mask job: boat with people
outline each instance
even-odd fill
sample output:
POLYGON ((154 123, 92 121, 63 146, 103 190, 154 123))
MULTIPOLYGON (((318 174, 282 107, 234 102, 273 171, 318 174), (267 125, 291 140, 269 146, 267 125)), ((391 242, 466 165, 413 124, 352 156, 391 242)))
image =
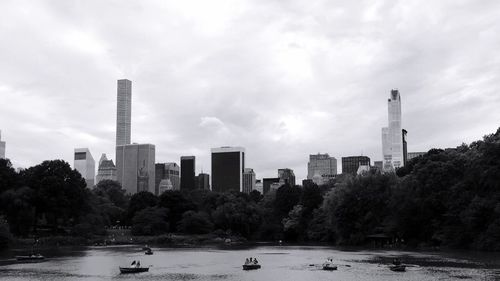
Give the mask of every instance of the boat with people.
POLYGON ((256 258, 249 257, 251 258, 247 258, 244 265, 242 266, 243 268, 243 270, 253 270, 260 269, 261 267, 261 266, 258 262, 256 258))
POLYGON ((136 273, 147 272, 149 271, 149 267, 141 267, 140 262, 141 261, 133 261, 130 266, 131 267, 119 267, 120 273, 124 274, 131 273, 136 273))
POLYGON ((145 251, 145 255, 153 255, 153 251, 149 248, 145 251))
POLYGON ((333 263, 333 259, 332 258, 328 258, 326 262, 323 263, 322 268, 324 270, 328 271, 332 271, 337 270, 338 266, 333 263))

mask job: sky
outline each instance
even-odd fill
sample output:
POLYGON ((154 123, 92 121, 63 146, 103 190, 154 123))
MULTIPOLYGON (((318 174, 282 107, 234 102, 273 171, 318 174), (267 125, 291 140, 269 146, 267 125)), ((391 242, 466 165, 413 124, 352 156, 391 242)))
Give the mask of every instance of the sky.
POLYGON ((63 159, 73 165, 73 148, 88 147, 97 162, 103 152, 114 160, 117 79, 132 80, 132 142, 156 144, 156 162, 178 162, 181 155, 196 155, 196 172, 210 172, 210 147, 243 146, 246 150, 246 166, 254 169, 258 178, 277 176, 277 168, 293 168, 298 182, 306 177, 309 154, 328 153, 337 159, 340 173, 341 156, 366 155, 373 161, 382 159, 381 128, 387 125, 387 102, 391 89, 399 89, 402 101, 402 123, 408 134, 408 151, 426 151, 432 148, 454 147, 480 139, 487 134, 494 133, 500 125, 500 0, 475 1, 328 1, 221 0, 145 1, 44 1, 4 0, 0 3, 0 127, 7 155, 16 167, 29 167, 50 159, 63 159))

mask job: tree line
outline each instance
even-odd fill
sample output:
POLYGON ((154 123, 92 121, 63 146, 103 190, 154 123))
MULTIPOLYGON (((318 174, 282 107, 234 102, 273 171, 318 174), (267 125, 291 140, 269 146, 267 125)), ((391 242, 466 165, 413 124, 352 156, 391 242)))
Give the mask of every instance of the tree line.
POLYGON ((114 226, 130 226, 132 235, 159 235, 167 233, 237 235, 252 241, 269 241, 322 242, 340 245, 365 245, 371 241, 412 246, 438 246, 494 250, 500 250, 500 128, 495 134, 487 135, 482 140, 448 149, 433 149, 424 155, 413 159, 394 173, 371 172, 360 176, 342 176, 327 185, 283 186, 264 195, 256 191, 246 194, 237 192, 219 193, 205 190, 179 191, 167 191, 158 196, 148 192, 126 195, 118 182, 105 180, 89 190, 79 173, 62 160, 47 161, 19 172, 14 170, 9 160, 0 159, 0 245, 6 245, 11 237, 29 237, 33 235, 75 235, 88 237, 105 235, 107 228, 114 226))

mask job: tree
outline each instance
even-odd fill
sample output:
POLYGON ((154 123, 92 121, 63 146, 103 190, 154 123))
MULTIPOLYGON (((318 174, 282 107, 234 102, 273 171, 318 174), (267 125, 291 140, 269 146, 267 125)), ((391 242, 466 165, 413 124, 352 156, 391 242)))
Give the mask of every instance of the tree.
POLYGON ((132 196, 129 203, 127 214, 128 219, 130 220, 135 217, 136 213, 149 207, 153 207, 157 205, 159 200, 158 199, 155 195, 151 193, 146 191, 142 191, 142 192, 137 193, 132 196))
POLYGON ((160 195, 159 202, 159 206, 168 209, 169 213, 169 222, 172 232, 177 231, 177 225, 182 218, 183 214, 187 211, 196 210, 196 206, 189 198, 179 191, 165 191, 160 195))
POLYGON ((26 184, 35 191, 35 199, 34 203, 36 218, 45 217, 48 223, 53 226, 66 225, 76 221, 81 214, 85 214, 88 210, 84 208, 88 200, 85 181, 77 171, 72 169, 68 163, 62 160, 53 160, 51 161, 45 161, 38 165, 22 171, 21 174, 26 184))
POLYGON ((187 211, 182 215, 182 219, 178 224, 177 230, 183 233, 194 234, 204 234, 208 233, 212 231, 214 227, 213 223, 210 221, 210 217, 206 213, 202 212, 187 211))
POLYGON ((132 227, 131 231, 133 235, 156 235, 163 234, 167 232, 169 227, 167 220, 168 220, 167 213, 168 213, 167 209, 158 207, 147 207, 139 211, 135 214, 132 220, 132 227))
POLYGON ((121 186, 119 182, 111 180, 101 180, 96 186, 93 190, 94 193, 99 196, 108 198, 114 205, 118 207, 123 209, 127 208, 127 198, 125 194, 125 190, 121 186))
POLYGON ((31 189, 27 187, 21 187, 23 188, 12 189, 8 190, 1 194, 0 201, 10 227, 10 229, 15 235, 22 236, 27 236, 35 222, 35 210, 34 203, 35 197, 35 192, 31 189))

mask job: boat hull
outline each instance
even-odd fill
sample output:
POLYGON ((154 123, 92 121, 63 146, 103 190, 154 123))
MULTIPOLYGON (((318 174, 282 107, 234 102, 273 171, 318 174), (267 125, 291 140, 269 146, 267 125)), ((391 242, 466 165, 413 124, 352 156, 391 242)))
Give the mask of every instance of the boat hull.
POLYGON ((332 271, 337 270, 337 266, 331 265, 324 265, 322 269, 328 271, 332 271))
POLYGON ((394 265, 389 267, 391 271, 398 272, 404 272, 406 270, 406 266, 402 265, 394 265))
POLYGON ((261 265, 257 264, 248 264, 250 265, 245 265, 241 266, 243 267, 243 270, 253 270, 260 269, 261 267, 261 265))
POLYGON ((123 274, 136 273, 147 272, 149 271, 149 267, 132 268, 120 267, 119 268, 121 273, 123 274))
POLYGON ((45 259, 45 257, 41 256, 16 256, 16 260, 21 261, 40 261, 45 259))

